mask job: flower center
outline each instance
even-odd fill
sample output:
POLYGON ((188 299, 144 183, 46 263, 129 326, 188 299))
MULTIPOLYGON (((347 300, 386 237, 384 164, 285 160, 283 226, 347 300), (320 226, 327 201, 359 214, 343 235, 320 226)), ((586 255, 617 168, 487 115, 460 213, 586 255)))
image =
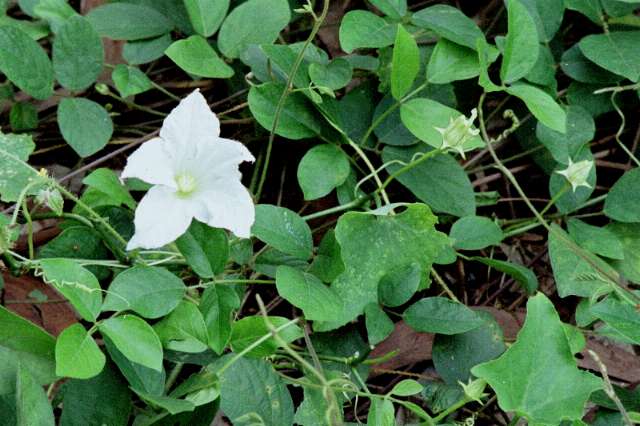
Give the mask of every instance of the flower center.
POLYGON ((179 195, 188 195, 192 193, 197 187, 196 180, 191 174, 185 172, 185 173, 180 174, 175 177, 175 181, 177 185, 177 188, 179 195))

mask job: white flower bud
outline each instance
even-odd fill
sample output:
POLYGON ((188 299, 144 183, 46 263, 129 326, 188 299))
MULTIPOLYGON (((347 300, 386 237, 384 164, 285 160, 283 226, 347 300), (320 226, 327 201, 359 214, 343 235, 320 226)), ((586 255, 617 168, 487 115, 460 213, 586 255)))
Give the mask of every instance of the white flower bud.
POLYGON ((482 379, 478 379, 471 381, 467 384, 461 383, 463 382, 458 382, 463 389, 465 396, 471 400, 476 401, 483 405, 482 398, 488 396, 488 394, 483 392, 488 382, 482 379))
POLYGON ((479 129, 473 129, 473 123, 477 117, 477 111, 474 107, 469 118, 464 115, 460 115, 456 119, 450 118, 449 125, 445 128, 434 128, 443 136, 443 141, 441 147, 444 151, 456 151, 465 159, 464 146, 466 143, 479 134, 479 129))
POLYGON ((44 205, 51 209, 56 215, 61 216, 63 212, 64 200, 61 194, 58 189, 52 188, 44 188, 39 190, 36 196, 36 201, 40 204, 44 205))
POLYGON ((568 166, 565 170, 556 171, 556 173, 563 175, 571 185, 574 193, 578 187, 583 186, 591 189, 591 185, 586 181, 593 166, 593 160, 584 160, 575 163, 569 158, 568 166))

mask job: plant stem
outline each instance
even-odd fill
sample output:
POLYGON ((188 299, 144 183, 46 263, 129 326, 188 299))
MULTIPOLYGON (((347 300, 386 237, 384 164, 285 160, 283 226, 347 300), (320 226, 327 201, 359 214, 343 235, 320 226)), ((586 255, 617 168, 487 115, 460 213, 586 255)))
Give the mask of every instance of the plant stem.
POLYGON ((329 9, 330 0, 323 0, 323 7, 320 16, 315 19, 314 25, 309 35, 305 41, 291 69, 290 69, 285 88, 282 93, 276 106, 273 123, 269 136, 265 157, 264 164, 256 192, 255 198, 258 202, 262 194, 268 171, 274 141, 281 114, 286 100, 293 87, 293 81, 304 58, 305 51, 315 37, 326 17, 329 9))

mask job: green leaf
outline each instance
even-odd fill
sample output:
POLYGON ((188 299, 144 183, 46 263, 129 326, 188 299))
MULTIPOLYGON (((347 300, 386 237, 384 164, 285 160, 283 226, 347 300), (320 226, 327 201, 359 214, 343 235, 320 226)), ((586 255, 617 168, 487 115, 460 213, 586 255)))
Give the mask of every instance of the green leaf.
POLYGON ((113 364, 108 364, 100 374, 88 380, 69 380, 65 382, 62 394, 63 409, 60 418, 60 426, 86 426, 89 418, 93 424, 99 425, 120 426, 126 426, 131 408, 131 395, 129 390, 119 374, 113 369, 113 364))
POLYGON ((57 338, 55 351, 56 363, 56 374, 61 377, 70 377, 80 379, 87 379, 97 375, 104 369, 106 358, 92 337, 87 332, 82 325, 76 323, 66 328, 57 338))
MULTIPOLYGON (((252 70, 260 75, 264 72, 263 81, 273 81, 275 79, 282 83, 286 83, 290 76, 299 52, 289 45, 276 45, 266 44, 260 46, 259 51, 265 55, 261 59, 260 65, 264 65, 264 69, 258 68, 258 65, 252 66, 252 70)), ((299 66, 295 76, 292 81, 295 88, 307 88, 310 84, 309 75, 309 64, 304 60, 299 66)), ((318 64, 315 61, 311 64, 318 64)), ((247 58, 246 62, 251 62, 247 58)), ((326 60, 321 62, 325 64, 326 60)), ((256 55, 260 54, 256 51, 256 55)))
MULTIPOLYGON (((232 422, 236 425, 247 425, 258 422, 265 426, 277 426, 293 424, 294 410, 293 403, 286 385, 268 362, 262 360, 246 358, 244 357, 237 360, 221 373, 219 373, 221 398, 220 407, 232 422)), ((229 361, 234 354, 230 354, 220 359, 221 363, 229 361)))
POLYGON ((103 336, 105 345, 110 357, 116 364, 122 374, 133 389, 141 390, 149 394, 160 395, 164 394, 165 378, 165 373, 164 369, 157 371, 137 363, 132 362, 119 351, 111 340, 107 337, 103 336))
MULTIPOLYGON (((612 266, 622 274, 627 279, 636 283, 640 282, 640 224, 635 224, 615 223, 608 224, 606 228, 596 228, 610 234, 620 243, 622 251, 622 256, 617 259, 610 262, 612 266)), ((605 237, 596 241, 601 244, 600 251, 605 250, 605 246, 609 244, 610 250, 617 246, 611 243, 605 237)))
POLYGON ((433 342, 432 355, 434 366, 441 378, 448 384, 455 385, 459 382, 466 383, 473 378, 471 371, 473 367, 481 363, 495 359, 506 350, 502 329, 490 314, 482 312, 477 313, 484 321, 480 327, 463 333, 452 335, 437 334, 433 342))
POLYGON ((515 280, 526 290, 528 294, 534 294, 538 287, 538 280, 535 274, 530 269, 518 264, 510 262, 494 259, 477 257, 473 257, 472 259, 511 276, 515 280))
POLYGON ((184 4, 188 14, 191 23, 195 31, 202 36, 207 37, 212 36, 220 26, 227 13, 229 6, 229 0, 184 0, 184 4))
POLYGON ((144 400, 167 411, 173 415, 185 412, 193 411, 196 405, 192 402, 184 399, 179 399, 168 396, 160 395, 153 395, 134 389, 134 391, 144 400))
POLYGON ((328 327, 344 324, 361 314, 367 305, 378 301, 378 282, 391 271, 399 267, 406 266, 414 262, 420 265, 426 274, 445 243, 446 237, 435 229, 436 218, 425 204, 410 204, 405 211, 394 216, 377 216, 365 213, 348 212, 340 217, 335 232, 336 238, 341 248, 341 254, 346 270, 332 283, 331 287, 345 303, 343 312, 330 323, 328 327))
POLYGON ((371 405, 367 420, 367 426, 391 426, 395 424, 395 413, 393 403, 388 399, 380 399, 376 398, 371 401, 371 405))
POLYGON ((601 261, 596 263, 596 257, 590 258, 591 263, 581 257, 568 245, 572 240, 563 230, 556 225, 552 225, 552 230, 548 235, 549 254, 559 296, 562 297, 573 295, 584 297, 589 297, 594 294, 599 293, 601 289, 611 285, 608 281, 592 264, 594 263, 608 273, 612 270, 607 264, 601 261))
POLYGON ((447 5, 439 4, 420 10, 412 15, 412 23, 422 28, 425 28, 434 32, 441 37, 463 46, 476 50, 476 43, 478 38, 484 40, 484 35, 473 20, 465 15, 457 8, 447 5))
POLYGON ((119 2, 106 4, 92 9, 86 16, 100 36, 110 38, 114 40, 133 40, 146 39, 162 35, 169 32, 173 29, 173 25, 170 20, 155 9, 151 7, 130 3, 119 2))
POLYGON ((206 326, 202 314, 194 302, 184 300, 166 317, 154 325, 154 329, 159 338, 162 343, 164 348, 176 351, 190 353, 200 353, 207 349, 208 338, 206 326))
POLYGON ((549 151, 555 160, 561 164, 568 165, 569 158, 575 159, 585 144, 591 141, 595 134, 595 124, 591 115, 583 108, 579 106, 568 106, 566 112, 566 133, 561 133, 546 126, 539 121, 536 128, 536 136, 540 141, 549 151))
POLYGON ((317 252, 309 271, 311 273, 325 282, 332 282, 338 275, 344 271, 344 264, 343 264, 340 252, 340 247, 335 238, 335 232, 331 229, 325 233, 318 247, 317 252))
POLYGON ((562 71, 570 77, 579 82, 585 83, 604 84, 611 84, 619 82, 623 78, 597 65, 585 57, 581 51, 579 43, 575 45, 565 51, 562 55, 560 63, 562 71))
POLYGON ((352 65, 346 59, 340 58, 335 58, 329 64, 311 63, 308 70, 309 76, 315 85, 323 87, 327 87, 332 90, 338 90, 346 86, 351 80, 353 72, 352 65))
POLYGON ((163 354, 161 342, 151 326, 141 319, 133 315, 124 315, 110 318, 100 324, 99 330, 110 339, 118 350, 131 361, 152 369, 157 371, 161 371, 163 354))
MULTIPOLYGON (((28 158, 35 148, 35 143, 30 135, 2 134, 0 131, 0 192, 1 200, 5 202, 17 201, 23 189, 41 179, 36 170, 29 166, 26 162, 28 158)), ((36 193, 35 188, 27 193, 27 195, 36 193)))
POLYGON ((19 88, 35 98, 43 100, 49 98, 53 93, 54 78, 52 65, 47 54, 39 44, 19 29, 8 26, 0 26, 0 71, 13 83, 19 88))
POLYGON ((342 19, 339 31, 339 38, 341 47, 345 52, 350 53, 355 49, 366 48, 376 48, 385 47, 393 44, 396 33, 396 23, 390 22, 368 11, 362 10, 354 10, 348 12, 342 19))
POLYGON ((414 380, 410 379, 405 379, 395 385, 389 393, 392 395, 403 396, 410 396, 418 394, 423 391, 423 386, 418 382, 414 380))
POLYGON ((406 15, 407 11, 407 0, 371 0, 370 3, 374 5, 378 9, 386 15, 390 17, 398 20, 402 18, 406 15))
MULTIPOLYGON (((397 180, 410 190, 417 198, 426 203, 435 211, 447 213, 460 217, 476 214, 475 198, 473 188, 467 174, 455 159, 447 154, 439 154, 419 164, 408 171, 398 176, 397 180)), ((417 153, 429 152, 431 149, 421 144, 406 148, 386 146, 383 151, 383 162, 388 163, 397 160, 407 163, 411 161, 417 153)), ((390 164, 388 169, 391 174, 397 172, 402 166, 395 164, 390 164)))
POLYGON ((378 303, 370 303, 364 308, 365 322, 367 332, 368 340, 371 345, 375 345, 386 339, 394 330, 394 324, 378 303))
POLYGON ((527 8, 536 25, 539 37, 541 42, 548 42, 552 40, 560 27, 563 19, 565 5, 564 1, 552 0, 521 0, 522 4, 527 8))
POLYGON ((508 0, 507 4, 508 14, 508 32, 506 37, 502 64, 500 71, 500 76, 503 83, 513 83, 526 75, 532 69, 536 62, 539 53, 538 42, 538 35, 536 25, 527 8, 518 0, 508 0))
POLYGON ((558 424, 563 420, 580 419, 583 415, 584 406, 590 394, 601 387, 601 380, 590 373, 579 370, 570 349, 563 326, 552 304, 542 293, 529 299, 527 306, 527 316, 524 326, 519 333, 516 341, 499 359, 476 366, 471 370, 473 374, 486 380, 495 391, 498 397, 498 404, 504 411, 514 411, 523 416, 530 422, 536 424, 558 424))
POLYGON ((291 19, 289 4, 287 0, 248 0, 233 9, 222 24, 218 37, 218 45, 221 52, 229 58, 237 58, 252 44, 270 44, 275 40, 291 19))
MULTIPOLYGON (((320 132, 320 125, 307 98, 299 92, 295 92, 288 95, 283 106, 275 133, 281 136, 291 139, 301 139, 313 137, 320 132)), ((248 99, 250 111, 259 124, 268 131, 272 131, 275 115, 275 111, 281 95, 285 88, 284 84, 274 83, 266 83, 252 87, 249 92, 248 99)))
POLYGON ((229 247, 227 234, 224 230, 215 228, 194 220, 185 234, 178 238, 175 243, 189 265, 200 277, 207 278, 211 278, 223 271, 229 256, 229 247))
MULTIPOLYGON (((433 100, 424 98, 416 98, 402 104, 400 108, 402 121, 409 131, 421 140, 435 148, 440 148, 443 141, 442 134, 437 131, 436 128, 445 128, 450 124, 450 120, 458 118, 462 114, 454 109, 433 100)), ((479 136, 475 136, 465 143, 464 150, 468 151, 485 145, 479 136)))
MULTIPOLYGON (((241 352, 266 335, 270 335, 271 331, 267 325, 264 317, 260 315, 245 317, 235 322, 232 327, 230 342, 232 350, 237 353, 241 352)), ((248 352, 245 356, 258 358, 273 355, 279 346, 278 342, 272 337, 271 337, 248 352)), ((290 343, 299 338, 303 335, 302 331, 299 326, 292 324, 277 333, 285 342, 290 343)), ((278 328, 291 321, 287 318, 276 316, 269 316, 268 321, 274 328, 278 328)))
POLYGON ((178 40, 174 42, 166 49, 165 54, 184 71, 191 74, 202 77, 215 78, 230 78, 234 73, 233 69, 222 60, 211 46, 206 39, 199 35, 193 35, 186 39, 178 40))
POLYGON ((12 131, 16 132, 20 132, 37 129, 38 124, 38 110, 31 102, 15 102, 11 107, 9 115, 9 120, 12 131))
POLYGON ((58 121, 58 125, 65 140, 74 150, 80 157, 87 157, 99 151, 107 144, 111 137, 113 132, 113 123, 107 111, 100 105, 88 99, 82 98, 65 98, 60 103, 57 111, 58 121))
POLYGON ((56 78, 62 86, 72 91, 78 92, 87 88, 93 84, 103 70, 104 56, 103 44, 99 36, 85 17, 77 16, 71 16, 57 33, 54 39, 52 53, 53 68, 56 78))
POLYGON ((122 183, 117 175, 110 168, 98 168, 92 172, 82 180, 82 183, 106 195, 112 203, 111 205, 117 205, 115 206, 125 205, 133 210, 136 204, 128 189, 122 183))
POLYGON ((131 65, 138 65, 151 62, 162 57, 167 48, 172 44, 172 38, 170 34, 165 34, 159 37, 150 39, 145 39, 137 41, 129 41, 124 45, 122 54, 124 59, 131 65))
POLYGON ((424 273, 419 263, 413 262, 407 266, 403 266, 393 269, 381 278, 378 287, 378 297, 380 301, 384 306, 395 307, 400 306, 409 301, 416 291, 423 280, 424 273))
POLYGON ((604 21, 604 14, 602 9, 602 5, 601 1, 597 0, 565 0, 565 5, 567 9, 574 10, 579 12, 590 19, 593 22, 598 25, 602 25, 604 21))
POLYGON ((581 247, 595 254, 613 259, 621 260, 625 258, 623 244, 615 231, 611 228, 605 228, 588 224, 576 218, 571 218, 567 221, 568 231, 572 239, 581 247))
POLYGON ((506 91, 510 94, 517 97, 522 100, 530 111, 538 120, 551 129, 563 134, 567 132, 566 120, 566 114, 564 110, 552 97, 542 90, 530 85, 520 83, 507 87, 506 91))
MULTIPOLYGON (((42 385, 50 383, 56 379, 55 368, 55 338, 41 328, 1 306, 0 307, 0 356, 4 352, 8 352, 13 355, 22 367, 29 370, 37 382, 42 385)), ((7 393, 13 390, 4 388, 7 384, 0 380, 0 393, 7 393)))
POLYGON ((462 304, 443 297, 428 297, 420 300, 409 307, 404 313, 404 321, 416 331, 452 335, 466 332, 480 327, 485 321, 478 314, 462 304))
POLYGON ((21 364, 18 366, 15 388, 16 420, 16 426, 29 426, 33 425, 44 426, 55 426, 55 420, 52 407, 44 390, 29 370, 21 364))
POLYGON ((610 296, 604 300, 592 306, 590 310, 592 314, 603 321, 623 336, 635 344, 640 344, 640 315, 637 310, 633 305, 618 300, 610 296))
POLYGON ((305 200, 312 200, 320 198, 328 194, 334 189, 344 183, 350 172, 350 165, 349 160, 345 153, 337 146, 329 144, 321 144, 313 147, 303 157, 298 166, 297 176, 299 184, 303 191, 305 200))
POLYGON ((556 62, 552 52, 548 46, 540 44, 539 47, 539 54, 536 62, 533 68, 523 77, 530 82, 540 86, 545 86, 553 90, 557 87, 557 82, 555 78, 556 68, 556 62))
POLYGON ((237 292, 232 287, 218 286, 213 286, 206 289, 202 296, 199 308, 203 315, 208 335, 208 344, 218 354, 222 353, 230 337, 233 318, 233 312, 240 307, 240 299, 237 292))
POLYGON ((165 269, 159 267, 135 266, 117 275, 109 287, 102 311, 114 311, 131 310, 147 318, 159 318, 169 313, 178 306, 185 293, 185 286, 181 279, 165 269))
POLYGON ((391 93, 395 99, 400 100, 411 88, 420 68, 420 53, 417 43, 413 37, 402 25, 398 25, 393 51, 391 70, 391 93))
POLYGON ((605 216, 620 222, 640 222, 640 198, 637 193, 640 189, 640 168, 634 168, 624 173, 614 184, 609 191, 605 200, 604 209, 605 216))
POLYGON ((54 33, 59 33, 60 29, 67 21, 69 19, 73 17, 80 16, 66 0, 39 0, 33 9, 35 16, 42 19, 47 22, 54 33))
POLYGON ((281 266, 277 268, 276 279, 278 294, 290 303, 303 311, 306 319, 310 320, 329 321, 342 311, 343 300, 329 287, 324 284, 316 277, 310 274, 288 266, 281 266))
POLYGON ((44 276, 45 281, 55 287, 73 306, 86 321, 95 322, 100 312, 102 304, 102 290, 98 281, 92 273, 77 263, 71 260, 50 258, 51 259, 42 259, 40 263, 44 276))
POLYGON ((479 250, 494 245, 498 245, 504 237, 501 229, 496 223, 487 217, 477 216, 467 216, 459 219, 452 225, 449 236, 452 240, 453 247, 457 249, 468 250, 479 250))
POLYGON ((136 95, 150 90, 153 86, 149 78, 138 68, 122 64, 118 64, 113 71, 111 77, 121 97, 127 97, 136 95))
POLYGON ((601 67, 607 70, 636 82, 640 79, 640 31, 614 31, 603 34, 595 34, 584 37, 579 43, 580 49, 586 57, 601 67))
POLYGON ((478 53, 473 50, 454 43, 443 38, 439 40, 429 60, 427 68, 427 79, 430 83, 439 84, 444 84, 459 80, 464 80, 480 75, 478 53))
POLYGON ((263 204, 256 205, 256 215, 255 222, 252 228, 252 234, 262 241, 280 251, 302 259, 307 259, 311 257, 313 248, 313 242, 310 228, 304 220, 296 213, 288 209, 271 205, 263 204))

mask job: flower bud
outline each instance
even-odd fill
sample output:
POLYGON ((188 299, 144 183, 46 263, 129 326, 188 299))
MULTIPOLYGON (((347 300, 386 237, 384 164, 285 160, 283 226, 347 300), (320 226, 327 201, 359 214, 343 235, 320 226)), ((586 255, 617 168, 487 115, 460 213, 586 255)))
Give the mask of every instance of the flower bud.
POLYGON ((63 198, 61 194, 57 189, 53 188, 44 188, 39 190, 36 196, 36 201, 40 204, 44 205, 51 209, 58 216, 62 215, 64 202, 63 198))
POLYGON ((562 175, 563 175, 571 185, 574 193, 578 187, 583 186, 590 188, 592 187, 587 181, 590 172, 593 165, 593 160, 584 160, 575 163, 569 158, 568 168, 555 172, 562 175))
POLYGON ((482 405, 482 398, 489 395, 483 392, 487 384, 485 380, 481 379, 477 379, 472 381, 465 385, 461 382, 458 382, 463 389, 466 397, 470 399, 478 402, 482 405))
POLYGON ((450 118, 449 125, 445 128, 434 128, 442 135, 443 139, 441 149, 445 151, 456 151, 465 159, 464 149, 464 145, 473 138, 479 134, 479 129, 473 129, 473 123, 477 117, 477 111, 474 107, 469 118, 464 115, 460 115, 456 119, 450 118))

